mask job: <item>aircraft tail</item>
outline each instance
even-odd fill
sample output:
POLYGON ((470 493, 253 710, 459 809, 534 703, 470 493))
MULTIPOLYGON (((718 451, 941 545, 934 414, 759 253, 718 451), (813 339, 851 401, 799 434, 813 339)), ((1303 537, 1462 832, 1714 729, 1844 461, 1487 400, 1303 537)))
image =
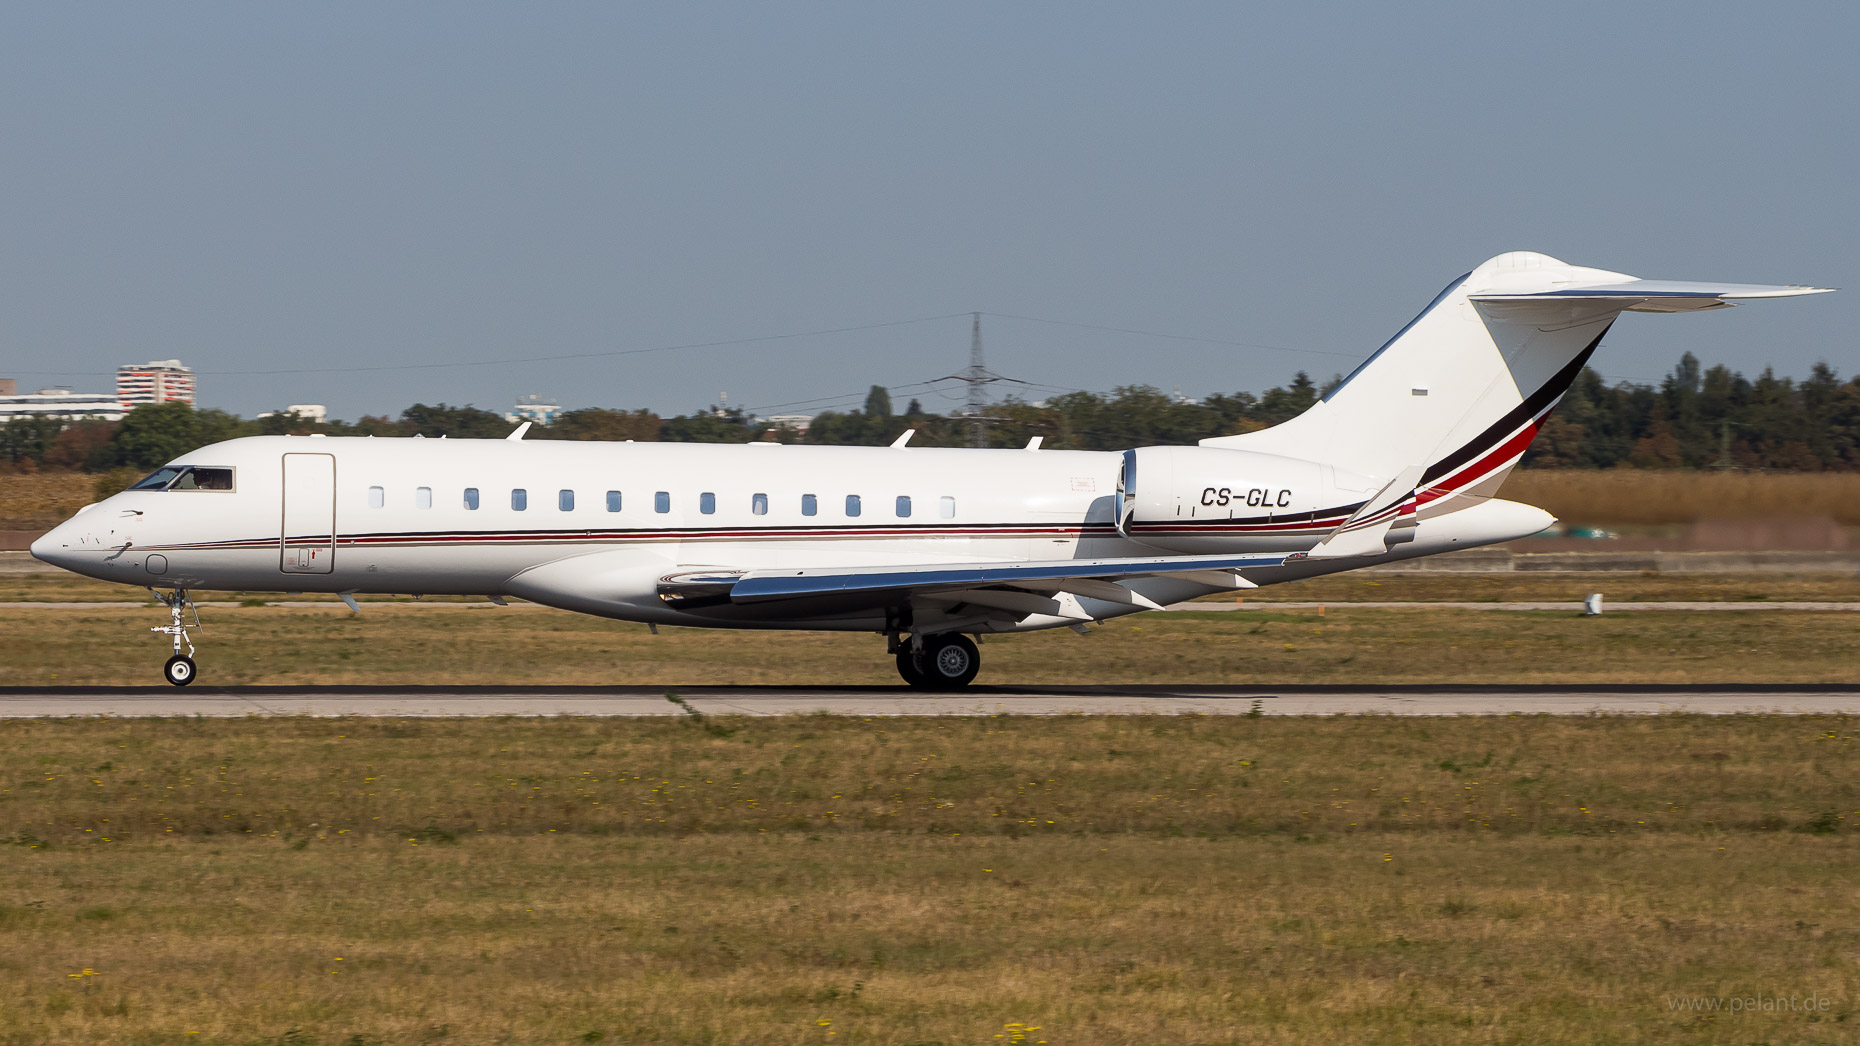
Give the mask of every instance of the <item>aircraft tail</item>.
POLYGON ((1778 297, 1822 292, 1818 288, 1648 281, 1617 272, 1573 266, 1542 254, 1516 251, 1495 257, 1449 285, 1426 309, 1306 412, 1282 425, 1252 433, 1203 440, 1201 445, 1266 452, 1334 465, 1377 487, 1418 469, 1418 504, 1453 495, 1492 497, 1621 312, 1689 312, 1732 306, 1730 299, 1778 297))

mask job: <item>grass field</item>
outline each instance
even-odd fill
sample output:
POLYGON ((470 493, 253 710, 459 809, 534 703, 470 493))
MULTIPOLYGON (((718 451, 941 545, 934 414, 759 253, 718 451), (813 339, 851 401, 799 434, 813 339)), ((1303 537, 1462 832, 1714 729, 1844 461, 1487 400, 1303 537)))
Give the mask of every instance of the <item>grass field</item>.
MULTIPOLYGON (((1169 683, 1630 683, 1860 683, 1860 614, 1848 611, 1617 612, 1587 619, 1572 610, 1519 612, 1440 609, 1369 609, 1340 605, 1318 609, 1154 613, 1103 623, 1085 638, 1063 630, 986 639, 982 684, 1169 683)), ((380 603, 352 615, 338 604, 308 608, 253 607, 207 608, 196 639, 202 684, 650 684, 659 685, 788 684, 897 684, 895 669, 878 636, 854 633, 740 632, 671 628, 650 635, 645 627, 538 608, 380 603)), ((163 610, 103 607, 91 609, 0 609, 0 625, 15 639, 8 666, 9 685, 153 684, 168 648, 146 629, 166 620, 163 610)))
POLYGON ((1683 524, 1706 518, 1745 518, 1791 516, 1826 516, 1845 526, 1860 525, 1860 473, 1770 473, 1721 471, 1585 470, 1514 470, 1500 493, 1503 498, 1538 506, 1565 521, 1612 526, 1683 524))
POLYGON ((655 721, 479 720, 16 721, 1 723, 0 852, 0 1043, 1053 1043, 1847 1043, 1860 1019, 1860 944, 1853 879, 1860 800, 1851 718, 1273 718, 655 721), (1690 1013, 1675 999, 1825 998, 1814 1012, 1690 1013))
POLYGON ((84 473, 51 471, 31 473, 0 472, 0 530, 49 528, 69 517, 85 505, 96 500, 94 493, 97 477, 84 473))

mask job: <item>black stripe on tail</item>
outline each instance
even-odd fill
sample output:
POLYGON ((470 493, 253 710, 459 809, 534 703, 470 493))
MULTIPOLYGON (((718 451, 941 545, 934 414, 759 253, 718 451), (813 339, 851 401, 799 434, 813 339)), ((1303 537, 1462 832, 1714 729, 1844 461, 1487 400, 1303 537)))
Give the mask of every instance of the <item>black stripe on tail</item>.
POLYGON ((1423 475, 1421 485, 1428 485, 1448 475, 1487 452, 1555 402, 1570 388, 1612 325, 1612 321, 1561 370, 1520 404, 1459 449, 1430 466, 1423 475))

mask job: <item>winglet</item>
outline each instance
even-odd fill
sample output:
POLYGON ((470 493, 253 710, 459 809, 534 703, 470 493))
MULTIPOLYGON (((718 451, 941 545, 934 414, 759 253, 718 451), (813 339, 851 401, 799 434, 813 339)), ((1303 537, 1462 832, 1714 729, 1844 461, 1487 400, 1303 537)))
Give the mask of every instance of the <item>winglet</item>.
POLYGON ((528 421, 523 421, 514 432, 504 438, 509 441, 521 441, 529 429, 531 428, 532 422, 528 421))
POLYGON ((906 446, 914 434, 915 429, 907 429, 890 444, 890 448, 902 448, 906 446))

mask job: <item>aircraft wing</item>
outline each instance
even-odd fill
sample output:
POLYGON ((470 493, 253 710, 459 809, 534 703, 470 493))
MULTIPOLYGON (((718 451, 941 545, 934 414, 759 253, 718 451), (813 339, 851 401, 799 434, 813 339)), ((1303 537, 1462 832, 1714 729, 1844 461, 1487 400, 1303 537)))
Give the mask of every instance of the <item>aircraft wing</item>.
POLYGON ((931 594, 985 588, 1014 588, 1037 592, 1064 592, 1154 609, 1159 605, 1117 582, 1141 577, 1174 577, 1219 587, 1236 588, 1258 587, 1243 576, 1245 569, 1282 566, 1286 555, 1219 556, 1121 558, 1000 563, 941 564, 907 567, 833 568, 814 570, 759 570, 742 574, 729 589, 730 603, 745 604, 818 596, 877 595, 883 593, 931 594))

